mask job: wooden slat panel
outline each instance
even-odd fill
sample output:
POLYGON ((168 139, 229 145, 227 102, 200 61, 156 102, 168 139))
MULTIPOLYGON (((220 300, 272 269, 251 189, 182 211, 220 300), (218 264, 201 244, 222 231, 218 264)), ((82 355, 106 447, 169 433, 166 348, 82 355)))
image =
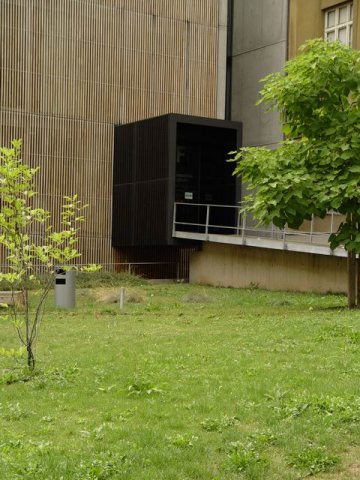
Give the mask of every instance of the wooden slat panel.
POLYGON ((109 124, 96 124, 63 118, 49 117, 6 111, 1 111, 0 116, 0 144, 6 144, 10 138, 22 137, 24 141, 24 156, 31 165, 40 166, 36 187, 40 194, 34 202, 34 206, 42 206, 54 213, 53 222, 55 228, 60 228, 58 215, 63 201, 63 196, 78 193, 81 200, 89 206, 86 213, 87 219, 81 233, 80 250, 86 253, 85 258, 90 261, 88 246, 90 241, 94 241, 103 246, 96 254, 96 258, 103 263, 111 261, 113 253, 109 249, 111 233, 112 177, 113 127, 109 124), (73 141, 81 137, 81 143, 73 141), (101 238, 109 240, 97 242, 101 238))
MULTIPOLYGON (((0 0, 0 144, 7 144, 11 138, 24 138, 24 158, 28 163, 42 167, 36 183, 40 194, 37 202, 56 212, 62 203, 62 195, 77 192, 82 200, 90 205, 80 244, 85 261, 112 262, 111 237, 113 123, 125 123, 171 112, 216 117, 218 0, 0 0)), ((58 216, 53 219, 57 227, 58 216)))
POLYGON ((153 5, 153 14, 160 17, 171 18, 182 21, 187 20, 187 8, 188 0, 174 0, 170 1, 166 0, 156 0, 153 5))
POLYGON ((193 23, 217 27, 218 23, 218 0, 198 0, 194 1, 192 0, 188 0, 187 5, 187 19, 193 23))

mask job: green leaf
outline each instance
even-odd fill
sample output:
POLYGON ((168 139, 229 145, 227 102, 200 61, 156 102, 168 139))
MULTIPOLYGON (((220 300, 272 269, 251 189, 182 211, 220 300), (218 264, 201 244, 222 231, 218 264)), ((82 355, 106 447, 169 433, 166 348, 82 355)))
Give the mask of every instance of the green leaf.
POLYGON ((282 128, 283 134, 287 136, 291 134, 292 130, 292 129, 291 125, 287 123, 288 124, 283 124, 282 128))

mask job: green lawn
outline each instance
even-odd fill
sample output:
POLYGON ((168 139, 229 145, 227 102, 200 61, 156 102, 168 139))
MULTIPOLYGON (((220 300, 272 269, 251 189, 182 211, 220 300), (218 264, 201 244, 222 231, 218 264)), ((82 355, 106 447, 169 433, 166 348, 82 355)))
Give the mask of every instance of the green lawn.
MULTIPOLYGON (((43 325, 37 352, 38 374, 27 382, 5 383, 19 373, 9 372, 10 360, 1 359, 0 410, 0 479, 97 479, 168 480, 297 479, 312 475, 319 479, 358 479, 360 475, 360 311, 347 311, 345 297, 268 292, 260 290, 219 289, 181 284, 131 286, 127 293, 137 303, 128 303, 122 312, 116 304, 106 303, 106 292, 83 290, 78 292, 78 308, 73 311, 59 311, 50 306, 43 325)), ((0 318, 1 326, 0 346, 13 347, 17 345, 12 327, 0 318)))

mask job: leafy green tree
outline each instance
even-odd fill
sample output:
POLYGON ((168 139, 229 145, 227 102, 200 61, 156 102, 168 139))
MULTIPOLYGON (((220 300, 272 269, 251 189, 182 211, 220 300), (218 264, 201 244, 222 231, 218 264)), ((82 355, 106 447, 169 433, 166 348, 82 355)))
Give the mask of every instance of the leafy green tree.
MULTIPOLYGON (((247 208, 260 222, 273 223, 282 229, 285 225, 296 229, 306 220, 310 220, 312 216, 324 217, 327 211, 332 210, 345 216, 337 232, 329 237, 330 247, 334 249, 342 244, 348 252, 349 290, 349 306, 353 307, 356 302, 356 285, 355 259, 360 247, 360 53, 339 42, 330 43, 320 39, 308 41, 302 48, 298 56, 287 62, 283 72, 272 74, 263 79, 264 84, 259 102, 268 104, 270 110, 277 110, 280 114, 283 125, 284 140, 277 150, 271 150, 261 147, 242 148, 236 154, 234 160, 238 162, 234 172, 249 184, 250 193, 246 200, 247 208)), ((360 293, 356 303, 360 304, 360 293)))
MULTIPOLYGON (((45 301, 54 282, 54 271, 56 266, 65 266, 81 255, 76 247, 80 227, 84 220, 83 212, 85 208, 75 195, 71 197, 64 197, 65 202, 61 214, 61 231, 54 231, 50 223, 50 212, 34 206, 36 193, 33 189, 34 178, 39 169, 31 168, 23 163, 21 159, 21 140, 13 140, 10 148, 0 147, 0 243, 4 248, 8 266, 7 271, 0 273, 0 283, 6 286, 13 292, 21 291, 24 305, 18 305, 15 301, 13 307, 8 309, 8 314, 12 319, 21 343, 27 354, 27 363, 30 369, 35 369, 35 353, 34 348, 39 334, 39 330, 44 311, 45 301), (37 280, 40 291, 30 303, 31 288, 37 280)), ((87 270, 94 270, 97 266, 89 266, 87 270)))

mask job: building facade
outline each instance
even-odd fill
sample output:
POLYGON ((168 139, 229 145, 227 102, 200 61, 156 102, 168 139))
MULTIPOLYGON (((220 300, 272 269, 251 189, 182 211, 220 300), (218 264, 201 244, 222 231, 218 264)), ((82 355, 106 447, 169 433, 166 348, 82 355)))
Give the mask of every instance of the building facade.
MULTIPOLYGON (((283 139, 278 115, 274 112, 266 112, 264 105, 256 106, 256 102, 260 97, 261 79, 270 73, 280 71, 287 57, 288 0, 274 0, 270 1, 254 0, 233 1, 231 7, 232 12, 230 53, 231 57, 231 88, 228 94, 230 98, 230 116, 232 120, 243 122, 243 146, 266 146, 273 149, 283 139)), ((246 194, 246 185, 240 185, 238 196, 239 202, 246 194)))
POLYGON ((360 49, 359 24, 360 5, 358 0, 347 1, 331 0, 289 0, 289 30, 288 41, 289 45, 288 49, 290 57, 296 55, 299 46, 309 39, 314 38, 320 38, 337 39, 352 46, 354 48, 360 49))
MULTIPOLYGON (((233 1, 233 7, 231 115, 232 119, 244 121, 244 145, 274 148, 282 138, 279 121, 276 115, 266 113, 263 106, 254 107, 261 87, 259 80, 271 72, 280 71, 286 60, 295 56, 303 43, 312 38, 324 38, 330 41, 339 40, 355 48, 360 48, 360 4, 358 0, 347 1, 331 0, 291 0, 233 1)), ((324 232, 333 231, 340 219, 330 216, 322 220, 316 219, 309 225, 304 225, 302 231, 305 235, 309 233, 310 246, 301 245, 305 237, 299 238, 299 243, 288 243, 284 234, 282 242, 256 238, 256 232, 246 238, 247 232, 243 224, 244 238, 230 241, 214 238, 214 242, 204 242, 202 251, 193 254, 191 262, 190 281, 226 286, 242 287, 255 285, 271 289, 278 289, 327 292, 347 291, 346 251, 332 252, 327 246, 327 234, 322 234, 323 247, 313 245, 311 236, 314 228, 324 232)), ((246 186, 242 185, 242 195, 246 194, 246 186)), ((250 227, 256 223, 250 221, 250 227)))
POLYGON ((114 147, 114 126, 169 113, 177 113, 216 118, 224 115, 225 91, 223 85, 225 81, 227 3, 216 0, 0 0, 0 145, 7 145, 12 138, 23 138, 23 157, 26 163, 40 167, 36 187, 39 205, 53 212, 55 228, 63 196, 78 193, 81 200, 88 205, 86 222, 81 232, 79 249, 82 253, 82 261, 109 264, 115 259, 111 243, 113 153, 114 147))
POLYGON ((266 113, 263 106, 259 107, 255 105, 258 99, 261 86, 260 80, 270 73, 281 70, 287 57, 287 27, 288 11, 287 0, 264 1, 260 0, 246 0, 233 2, 232 26, 232 38, 231 53, 232 59, 231 120, 243 121, 243 146, 267 146, 271 148, 275 147, 282 138, 277 115, 273 113, 266 113))
MULTIPOLYGON (((81 200, 88 205, 87 220, 81 232, 79 248, 82 253, 81 263, 94 262, 107 265, 125 261, 165 261, 161 251, 143 249, 131 254, 112 247, 113 170, 115 125, 122 125, 169 114, 177 114, 243 122, 243 146, 267 146, 273 149, 283 139, 278 116, 256 105, 261 87, 260 80, 269 73, 281 70, 286 60, 296 54, 300 45, 310 38, 322 37, 340 40, 360 49, 360 35, 358 31, 360 0, 340 2, 335 0, 21 0, 0 0, 0 144, 5 145, 13 138, 23 138, 23 160, 33 166, 40 166, 36 187, 39 193, 38 204, 54 213, 53 222, 56 228, 63 196, 78 193, 81 200)), ((237 200, 243 198, 247 186, 237 188, 237 200)))

